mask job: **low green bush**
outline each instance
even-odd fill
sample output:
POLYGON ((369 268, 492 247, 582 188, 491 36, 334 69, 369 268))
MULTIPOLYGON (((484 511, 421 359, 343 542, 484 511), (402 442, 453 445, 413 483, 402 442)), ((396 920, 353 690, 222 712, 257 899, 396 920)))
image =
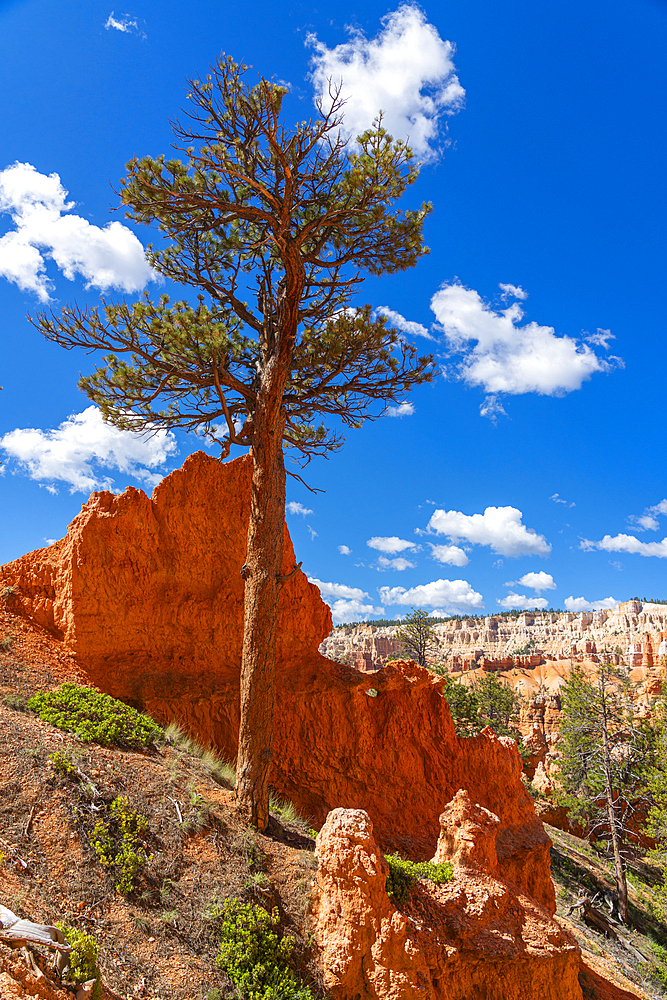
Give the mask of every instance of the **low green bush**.
POLYGON ((89 837, 90 843, 104 867, 115 869, 117 891, 124 895, 129 895, 135 887, 135 879, 143 864, 150 859, 140 840, 140 835, 149 827, 147 818, 131 807, 126 796, 121 795, 112 802, 109 811, 109 821, 102 818, 97 820, 89 837))
POLYGON ((70 756, 66 753, 58 751, 54 751, 48 758, 54 772, 64 775, 70 775, 76 773, 77 768, 70 756))
POLYGON ((389 869, 386 882, 386 890, 388 895, 395 903, 400 904, 406 901, 413 885, 420 880, 427 880, 436 883, 445 883, 451 881, 453 877, 453 870, 450 862, 443 862, 435 864, 431 862, 420 862, 416 863, 402 858, 396 854, 385 856, 389 869))
POLYGON ((97 963, 98 947, 93 937, 85 932, 61 922, 56 925, 63 933, 65 939, 72 949, 69 955, 70 968, 68 978, 70 982, 78 986, 92 979, 96 979, 91 996, 91 1000, 101 1000, 101 981, 99 967, 97 963))
POLYGON ((235 897, 224 902, 219 910, 221 941, 216 962, 247 1000, 314 1000, 311 989, 302 982, 291 969, 290 962, 294 947, 294 939, 287 935, 279 935, 279 915, 277 907, 270 914, 259 905, 241 902, 235 897))
POLYGON ((667 986, 667 948, 652 940, 649 944, 653 957, 651 965, 650 974, 652 978, 664 986, 667 986))
POLYGON ((162 728, 146 715, 112 697, 90 688, 67 683, 52 691, 40 692, 29 700, 28 705, 43 720, 61 729, 72 733, 83 742, 95 742, 106 745, 117 745, 136 749, 148 746, 162 736, 162 728))

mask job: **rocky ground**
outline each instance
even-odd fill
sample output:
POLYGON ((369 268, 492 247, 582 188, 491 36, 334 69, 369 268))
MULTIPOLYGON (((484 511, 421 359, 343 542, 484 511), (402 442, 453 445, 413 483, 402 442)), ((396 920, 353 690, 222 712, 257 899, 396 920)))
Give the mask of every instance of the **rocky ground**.
POLYGON ((667 944, 667 928, 653 917, 650 904, 651 891, 659 877, 656 870, 639 857, 631 861, 629 868, 629 926, 625 928, 612 924, 618 940, 604 936, 586 924, 579 909, 569 913, 571 905, 586 894, 595 899, 603 913, 608 916, 609 912, 603 901, 604 894, 614 889, 613 860, 596 850, 586 841, 551 826, 545 826, 552 841, 552 877, 556 888, 557 920, 573 934, 582 950, 587 969, 580 978, 585 998, 605 998, 611 983, 633 995, 652 998, 667 997, 667 952, 661 951, 667 944), (599 977, 607 981, 606 985, 599 983, 599 977))
MULTIPOLYGON (((304 930, 314 864, 314 839, 276 809, 268 837, 242 827, 231 810, 231 793, 219 773, 215 781, 202 759, 176 743, 140 753, 82 743, 23 710, 27 697, 64 679, 62 665, 35 632, 27 628, 22 640, 21 620, 11 619, 6 635, 15 635, 11 650, 0 653, 0 847, 4 857, 0 867, 0 902, 18 915, 46 925, 61 921, 91 933, 98 944, 105 1000, 149 997, 153 1000, 203 1000, 210 996, 237 996, 215 964, 217 947, 215 922, 208 919, 219 901, 234 896, 280 909, 281 923, 296 939, 297 970, 316 985, 319 977, 304 930), (152 858, 140 874, 136 890, 126 899, 114 888, 114 880, 100 864, 89 844, 91 785, 107 803, 123 793, 150 820, 144 841, 152 858), (50 760, 55 751, 74 760, 81 774, 59 775, 50 760)), ((53 1000, 72 995, 58 988, 45 953, 39 961, 49 979, 40 981, 27 971, 20 955, 0 943, 0 1000, 34 995, 53 1000)))
MULTIPOLYGON (((75 666, 57 641, 21 617, 0 610, 0 854, 0 902, 22 917, 49 924, 61 921, 91 933, 98 944, 105 1000, 140 998, 154 1000, 205 1000, 238 995, 214 963, 217 950, 215 904, 232 896, 280 909, 281 923, 296 939, 296 969, 319 997, 325 996, 309 915, 317 863, 309 822, 292 817, 288 808, 275 809, 267 837, 244 828, 233 813, 228 774, 175 740, 142 753, 81 743, 23 710, 32 693, 78 677, 75 666), (123 793, 149 820, 144 842, 152 859, 143 867, 134 893, 123 898, 90 846, 91 802, 110 801, 123 793), (53 753, 66 754, 77 766, 76 774, 64 775, 53 766, 53 753)), ((554 841, 552 861, 558 904, 558 922, 576 937, 585 958, 578 978, 586 1000, 621 1000, 633 997, 656 998, 667 995, 659 978, 666 971, 651 943, 667 943, 666 933, 650 916, 651 871, 639 865, 633 872, 633 928, 620 943, 606 940, 566 910, 584 887, 593 890, 611 883, 609 864, 585 843, 557 830, 549 831, 554 841)), ((47 978, 40 979, 27 970, 20 955, 0 943, 0 1000, 34 996, 49 1000, 64 1000, 71 995, 55 979, 45 955, 38 960, 47 978)))

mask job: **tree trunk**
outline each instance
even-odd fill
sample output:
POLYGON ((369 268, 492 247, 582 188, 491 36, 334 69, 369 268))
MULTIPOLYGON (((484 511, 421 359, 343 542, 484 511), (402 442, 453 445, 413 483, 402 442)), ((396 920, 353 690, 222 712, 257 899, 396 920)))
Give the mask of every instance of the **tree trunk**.
POLYGON ((608 735, 607 720, 607 711, 605 695, 603 688, 601 701, 602 709, 602 731, 605 789, 607 804, 607 810, 610 827, 615 863, 618 897, 618 909, 621 922, 627 923, 628 905, 627 879, 624 861, 621 852, 621 848, 613 789, 611 780, 612 766, 608 735))
POLYGON ((261 831, 265 830, 269 821, 268 782, 272 757, 277 617, 281 583, 285 505, 285 473, 283 453, 283 436, 285 417, 282 401, 284 380, 275 370, 262 380, 264 384, 253 418, 253 470, 250 515, 245 566, 244 631, 241 674, 241 717, 237 764, 236 805, 246 821, 261 831))

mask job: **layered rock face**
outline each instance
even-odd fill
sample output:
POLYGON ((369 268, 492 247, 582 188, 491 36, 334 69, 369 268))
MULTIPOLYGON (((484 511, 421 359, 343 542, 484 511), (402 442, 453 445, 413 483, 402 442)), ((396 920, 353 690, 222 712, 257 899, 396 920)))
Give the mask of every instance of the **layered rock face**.
POLYGON ((493 1000, 582 1000, 578 980, 580 953, 575 940, 555 923, 548 912, 499 874, 495 845, 498 817, 472 801, 466 790, 459 790, 440 817, 441 832, 433 862, 451 860, 454 876, 450 883, 419 882, 412 890, 408 902, 396 909, 385 890, 387 866, 377 844, 368 814, 361 810, 337 809, 330 813, 317 839, 318 872, 313 917, 325 982, 335 1000, 414 1000, 468 1000, 472 996, 493 1000))
MULTIPOLYGON (((95 492, 70 526, 66 539, 0 568, 0 584, 17 588, 16 607, 62 641, 91 683, 150 712, 161 721, 175 720, 233 760, 237 753, 244 561, 249 509, 251 462, 247 457, 223 464, 199 452, 157 486, 151 499, 131 488, 119 496, 95 492)), ((321 657, 317 647, 331 629, 330 611, 300 571, 284 587, 279 606, 274 755, 270 782, 319 825, 334 807, 364 808, 372 815, 379 842, 420 860, 431 855, 438 836, 440 807, 462 787, 474 790, 474 799, 500 817, 496 841, 500 873, 553 911, 554 893, 550 877, 549 842, 521 780, 521 761, 513 741, 496 738, 491 730, 469 741, 457 737, 442 693, 442 680, 411 663, 393 662, 370 678, 368 674, 321 657)), ((294 554, 286 529, 283 574, 294 569, 294 554)))
MULTIPOLYGON (((602 654, 620 654, 630 668, 657 667, 667 654, 667 605, 631 601, 620 604, 616 610, 574 613, 523 613, 514 618, 502 616, 453 621, 434 625, 439 647, 432 655, 433 662, 445 662, 452 671, 478 665, 495 670, 506 670, 514 666, 532 668, 547 659, 597 658, 602 654)), ((362 669, 377 669, 391 655, 398 651, 398 643, 394 638, 397 626, 378 627, 362 625, 337 627, 320 646, 322 654, 344 660, 362 669)))

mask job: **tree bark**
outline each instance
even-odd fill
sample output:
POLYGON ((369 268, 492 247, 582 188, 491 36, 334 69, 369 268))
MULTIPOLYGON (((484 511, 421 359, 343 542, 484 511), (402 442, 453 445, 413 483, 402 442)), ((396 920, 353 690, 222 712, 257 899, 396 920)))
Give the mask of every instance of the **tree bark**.
POLYGON ((601 683, 602 735, 606 799, 615 863, 618 896, 618 909, 621 922, 627 923, 628 907, 627 879, 624 860, 622 856, 614 796, 611 780, 612 766, 607 723, 607 708, 603 679, 601 683))
POLYGON ((273 744, 277 614, 281 587, 285 506, 285 472, 283 450, 285 416, 282 400, 284 381, 273 364, 274 370, 266 373, 253 418, 253 470, 250 515, 245 566, 244 629, 241 675, 241 718, 237 764, 236 797, 237 807, 247 822, 261 831, 265 830, 269 821, 268 786, 273 744))

